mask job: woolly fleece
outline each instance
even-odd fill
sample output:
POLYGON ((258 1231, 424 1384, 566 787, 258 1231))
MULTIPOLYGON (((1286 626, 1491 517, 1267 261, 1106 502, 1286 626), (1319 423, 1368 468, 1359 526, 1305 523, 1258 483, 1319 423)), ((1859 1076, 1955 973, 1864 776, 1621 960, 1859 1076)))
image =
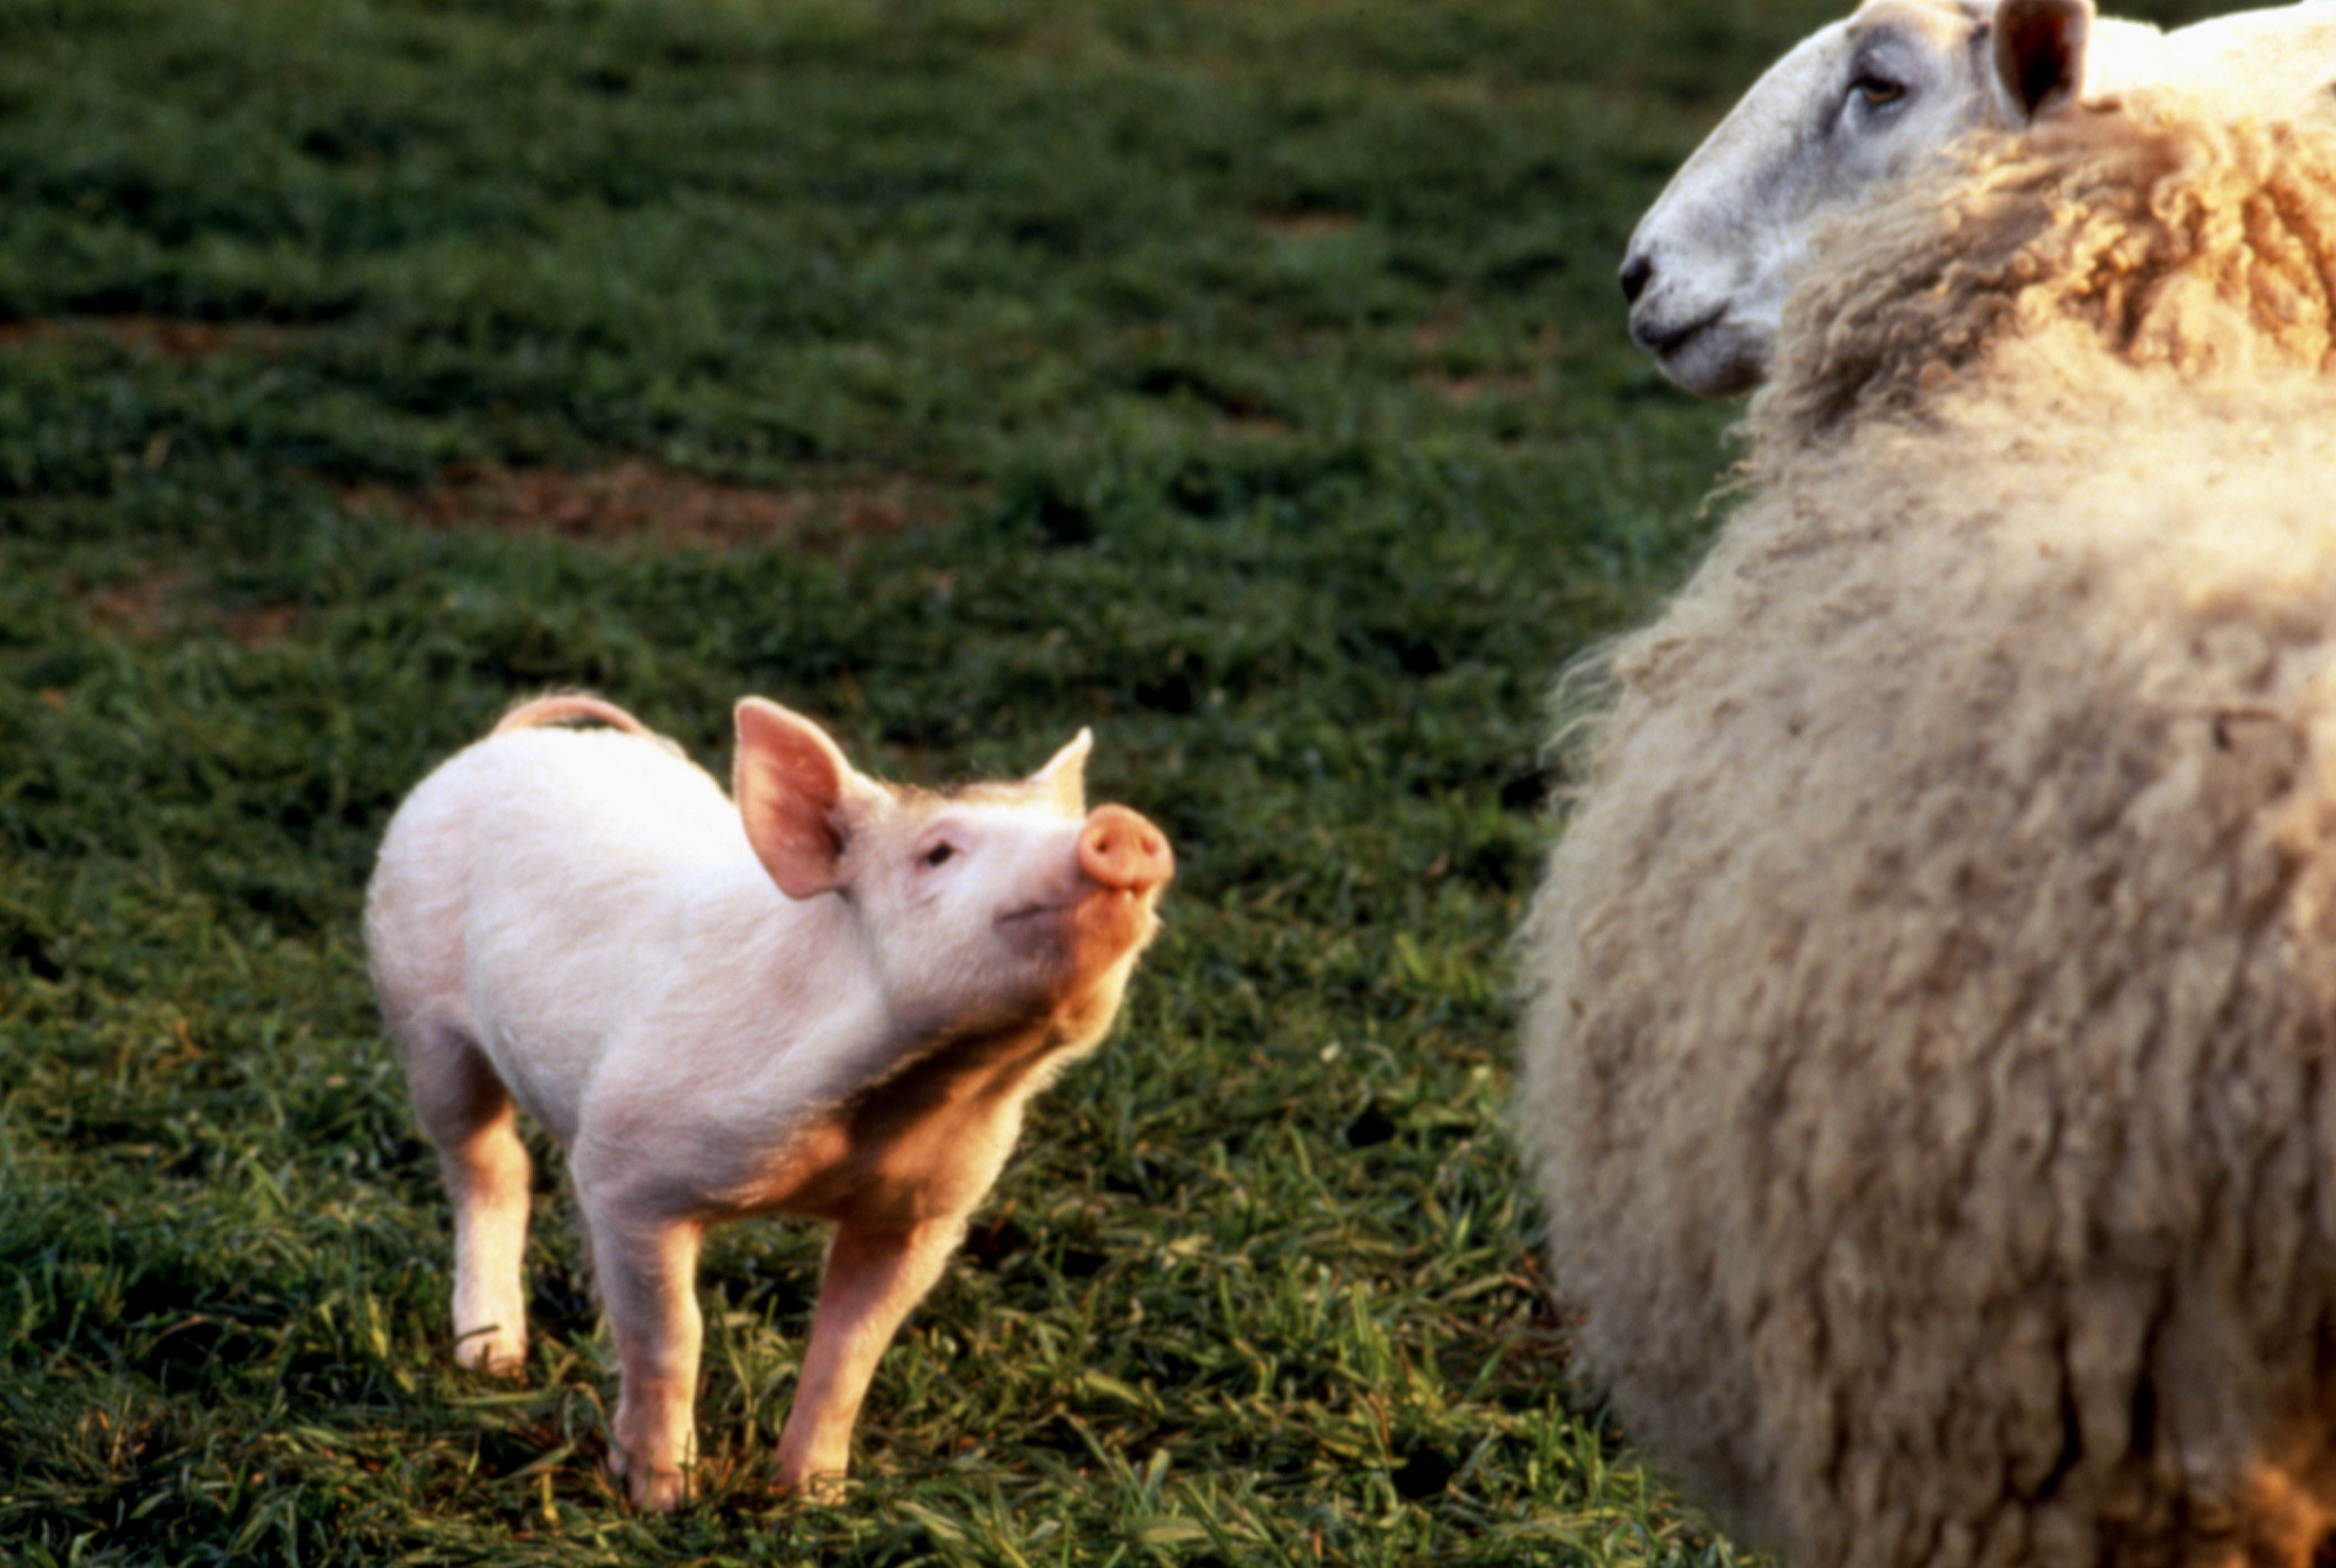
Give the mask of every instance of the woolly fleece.
POLYGON ((1557 1290, 1582 1311, 1579 1353, 1638 1439, 1737 1530, 1807 1564, 2308 1563, 2336 1514, 2336 386, 2327 377, 2336 310, 2336 149, 2295 129, 2193 125, 2138 110, 2078 114, 1981 145, 1968 164, 1842 232, 1787 314, 1775 382, 1751 409, 1746 496, 1703 567, 1656 622, 1608 651, 1611 704, 1520 943, 1525 998, 1518 1128, 1546 1202, 1557 1290))

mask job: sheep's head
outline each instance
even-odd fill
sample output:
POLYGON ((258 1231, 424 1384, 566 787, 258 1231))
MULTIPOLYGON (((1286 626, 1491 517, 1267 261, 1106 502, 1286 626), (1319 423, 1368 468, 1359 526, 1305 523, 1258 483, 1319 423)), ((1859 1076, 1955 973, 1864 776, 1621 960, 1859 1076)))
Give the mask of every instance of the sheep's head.
POLYGON ((1748 423, 1757 449, 1777 457, 1873 418, 1922 417, 1961 385, 1982 399, 2011 395, 1981 373, 2009 344, 2024 344, 2058 368, 2063 385, 2041 395, 2080 395, 2107 363, 2194 378, 2224 371, 2251 375, 2276 366, 2321 372, 2336 366, 2336 141, 2299 125, 2216 122, 2178 99, 2136 100, 2128 107, 2042 103, 2036 124, 2022 133, 1982 133, 1959 161, 1834 233, 1786 308, 1773 384, 1756 399, 1748 423))
POLYGON ((1786 297, 1808 263, 1808 245, 1826 219, 1883 194, 1980 125, 2025 126, 2043 105, 2156 75, 2162 39, 2148 26, 2096 20, 2085 0, 1865 0, 1850 17, 1820 29, 1776 63, 1679 170, 1633 232, 1621 274, 1634 339, 1657 357, 1668 377, 1698 394, 1722 395, 1751 389, 1767 375, 1786 297))

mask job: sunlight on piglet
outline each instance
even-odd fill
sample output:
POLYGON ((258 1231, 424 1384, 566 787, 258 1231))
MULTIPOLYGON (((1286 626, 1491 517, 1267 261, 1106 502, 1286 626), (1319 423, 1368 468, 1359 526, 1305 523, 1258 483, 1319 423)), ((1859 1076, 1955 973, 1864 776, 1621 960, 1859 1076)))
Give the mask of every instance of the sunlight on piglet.
POLYGON ((613 705, 576 694, 530 702, 422 782, 391 822, 368 893, 366 936, 373 970, 423 1125, 439 1151, 455 1214, 455 1359, 467 1367, 518 1373, 528 1350, 521 1274, 530 1183, 516 1112, 540 1123, 565 1148, 622 1370, 609 1463, 638 1505, 671 1509, 687 1497, 703 1328, 694 1286, 700 1239, 710 1223, 774 1212, 835 1225, 795 1400, 778 1441, 775 1484, 784 1492, 828 1487, 847 1471, 851 1433, 882 1350, 938 1276, 1017 1140, 1027 1101, 1107 1033, 1175 864, 1164 833, 1126 806, 1085 807, 1085 731, 1030 777, 932 794, 863 776, 815 724, 760 697, 740 702, 733 793, 613 705))

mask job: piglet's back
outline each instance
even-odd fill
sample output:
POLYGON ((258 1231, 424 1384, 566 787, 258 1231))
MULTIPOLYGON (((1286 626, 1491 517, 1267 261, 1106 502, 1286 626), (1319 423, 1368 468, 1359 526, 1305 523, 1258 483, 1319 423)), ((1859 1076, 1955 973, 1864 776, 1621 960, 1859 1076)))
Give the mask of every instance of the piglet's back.
POLYGON ((710 891, 727 891, 767 905, 784 902, 757 865, 735 809, 715 779, 654 738, 609 729, 533 728, 495 735, 465 749, 429 776, 401 807, 387 831, 368 899, 367 930, 377 984, 392 1022, 410 1015, 477 1042, 509 1076, 521 1105, 563 1137, 572 1130, 575 1108, 553 1084, 580 1082, 582 1062, 652 996, 611 985, 605 955, 641 942, 684 939, 710 891), (530 1019, 533 1070, 520 1066, 495 1019, 530 1019))

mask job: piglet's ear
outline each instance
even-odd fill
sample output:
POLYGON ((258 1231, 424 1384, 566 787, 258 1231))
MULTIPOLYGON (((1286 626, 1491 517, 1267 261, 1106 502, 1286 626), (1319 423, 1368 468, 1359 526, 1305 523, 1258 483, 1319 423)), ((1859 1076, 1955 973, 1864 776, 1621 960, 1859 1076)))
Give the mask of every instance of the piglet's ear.
POLYGON ((2091 0, 2001 0, 1994 22, 1994 60, 1997 77, 2015 124, 2025 125, 2075 104, 2083 91, 2090 24, 2095 12, 2091 0))
POLYGON ((792 899, 805 900, 842 888, 849 881, 843 863, 857 808, 880 787, 856 774, 831 739, 813 722, 763 698, 748 697, 735 711, 738 738, 734 790, 751 846, 783 892, 792 899))
POLYGON ((1037 773, 1030 776, 1029 784, 1045 793, 1066 816, 1085 815, 1084 768, 1093 745, 1092 731, 1085 727, 1037 773))

